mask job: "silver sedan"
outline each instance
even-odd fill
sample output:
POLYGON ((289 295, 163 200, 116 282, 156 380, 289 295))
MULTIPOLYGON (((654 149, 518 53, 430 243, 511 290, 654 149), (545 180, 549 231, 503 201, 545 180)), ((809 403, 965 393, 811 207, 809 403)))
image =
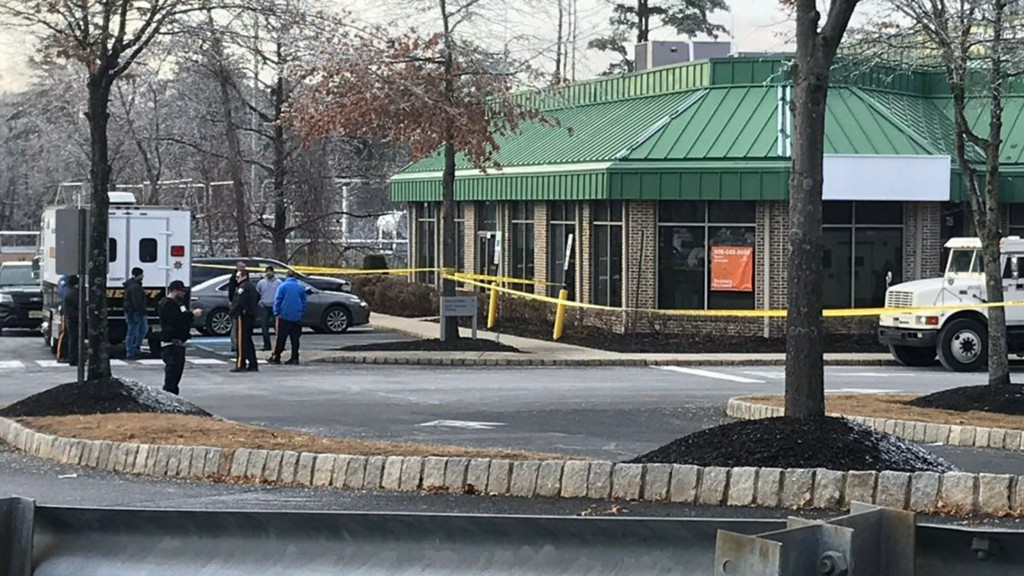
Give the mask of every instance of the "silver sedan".
MULTIPOLYGON (((343 333, 353 326, 363 325, 369 323, 370 311, 368 304, 357 296, 349 293, 324 291, 316 289, 303 282, 299 281, 306 289, 308 297, 308 305, 302 321, 303 326, 318 332, 333 333, 343 333)), ((202 313, 195 321, 194 325, 201 333, 212 336, 228 336, 231 329, 227 288, 230 275, 225 274, 213 278, 194 287, 191 291, 192 308, 201 308, 202 313)))

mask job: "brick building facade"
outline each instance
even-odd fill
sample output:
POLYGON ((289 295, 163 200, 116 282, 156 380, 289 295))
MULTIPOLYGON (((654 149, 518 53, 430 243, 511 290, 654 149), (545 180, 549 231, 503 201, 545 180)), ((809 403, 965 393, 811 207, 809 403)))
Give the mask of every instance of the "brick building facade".
MULTIPOLYGON (((574 251, 569 277, 573 300, 630 311, 592 315, 618 328, 643 331, 707 329, 716 333, 780 334, 785 320, 754 317, 701 317, 642 313, 635 310, 785 309, 791 271, 787 271, 790 102, 791 96, 782 60, 730 58, 697 62, 571 85, 556 91, 523 94, 523 103, 540 109, 554 122, 525 125, 517 134, 499 137, 501 170, 480 171, 460 157, 456 177, 456 200, 460 207, 460 267, 467 271, 533 279, 538 284, 522 288, 549 295, 558 293, 567 236, 571 233, 574 251), (490 257, 500 243, 499 258, 490 257)), ((933 71, 884 70, 876 74, 854 66, 855 71, 834 69, 827 110, 823 223, 826 308, 881 307, 888 283, 941 275, 944 239, 970 231, 962 216, 963 192, 951 161, 948 89, 933 71)), ((431 157, 410 165, 390 181, 391 199, 410 203, 411 263, 430 268, 439 264, 440 157, 431 157)), ((1024 230, 1024 131, 1006 129, 1001 189, 1010 234, 1024 230)), ((875 317, 829 320, 829 329, 858 332, 873 329, 875 317)), ((1024 98, 1015 85, 1006 98, 1006 110, 1015 117, 1024 115, 1024 98)))

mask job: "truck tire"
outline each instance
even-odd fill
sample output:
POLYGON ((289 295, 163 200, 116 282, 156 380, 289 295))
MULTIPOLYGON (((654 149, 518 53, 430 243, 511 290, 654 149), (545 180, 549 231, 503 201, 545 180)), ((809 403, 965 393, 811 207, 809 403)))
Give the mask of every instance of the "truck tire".
POLYGON ((988 340, 987 327, 979 321, 969 318, 959 318, 945 325, 939 334, 938 355, 943 366, 949 370, 959 372, 971 372, 981 370, 987 363, 987 354, 988 340))
POLYGON ((937 360, 937 353, 935 348, 927 347, 897 346, 889 346, 891 354, 903 365, 909 367, 922 367, 935 365, 937 360))

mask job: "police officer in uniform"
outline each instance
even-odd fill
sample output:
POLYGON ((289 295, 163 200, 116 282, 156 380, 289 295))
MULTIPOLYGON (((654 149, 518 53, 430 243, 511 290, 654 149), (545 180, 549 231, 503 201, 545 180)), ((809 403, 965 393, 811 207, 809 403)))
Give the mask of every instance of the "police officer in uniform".
POLYGON ((185 364, 186 343, 189 338, 194 318, 203 312, 198 309, 190 312, 186 299, 187 295, 187 290, 183 282, 175 279, 168 287, 167 296, 160 301, 158 308, 161 331, 161 340, 164 344, 161 348, 161 356, 165 365, 165 378, 163 390, 175 394, 179 394, 179 384, 185 364))
POLYGON ((230 314, 238 331, 238 348, 235 367, 231 372, 258 372, 258 367, 255 346, 252 339, 254 325, 258 310, 260 298, 255 286, 249 281, 249 272, 243 269, 236 272, 237 286, 234 299, 231 301, 230 314))

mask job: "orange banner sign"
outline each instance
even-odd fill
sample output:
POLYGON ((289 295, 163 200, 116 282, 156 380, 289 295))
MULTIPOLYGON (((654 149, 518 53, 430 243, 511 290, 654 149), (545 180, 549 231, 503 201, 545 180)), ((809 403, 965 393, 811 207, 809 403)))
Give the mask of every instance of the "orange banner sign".
POLYGON ((751 292, 753 288, 753 246, 711 246, 711 291, 751 292))

